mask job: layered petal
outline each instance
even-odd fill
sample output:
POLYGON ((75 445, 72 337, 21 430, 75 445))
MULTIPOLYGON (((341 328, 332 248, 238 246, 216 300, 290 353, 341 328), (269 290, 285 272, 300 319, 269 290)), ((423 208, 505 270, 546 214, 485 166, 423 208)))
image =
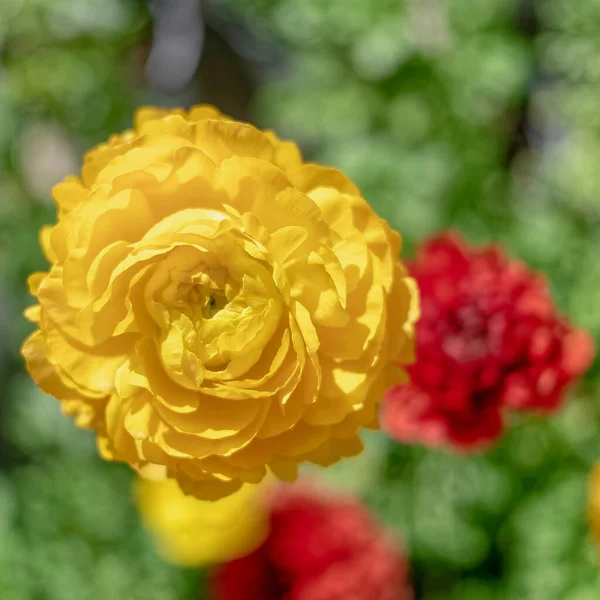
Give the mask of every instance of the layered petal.
POLYGON ((377 405, 393 371, 402 378, 400 365, 412 361, 414 323, 418 315, 415 286, 397 257, 401 240, 371 209, 353 183, 337 170, 304 163, 295 144, 226 117, 210 106, 197 106, 188 111, 145 108, 138 111, 133 128, 87 153, 80 177, 69 177, 54 189, 59 221, 41 232, 41 242, 51 266, 47 273, 35 273, 28 283, 39 304, 27 310, 27 317, 40 326, 22 350, 33 378, 84 425, 97 429, 99 451, 104 458, 128 463, 145 478, 176 480, 184 492, 212 500, 234 493, 245 483, 258 483, 268 471, 292 481, 302 460, 325 465, 360 452, 359 428, 375 426, 377 405))

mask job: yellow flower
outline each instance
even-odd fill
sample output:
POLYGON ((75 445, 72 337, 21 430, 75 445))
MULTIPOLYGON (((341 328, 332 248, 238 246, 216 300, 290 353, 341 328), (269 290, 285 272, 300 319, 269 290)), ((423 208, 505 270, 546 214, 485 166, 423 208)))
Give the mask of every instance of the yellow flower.
POLYGON ((589 494, 590 496, 588 513, 592 534, 599 549, 600 549, 600 461, 595 467, 590 478, 589 485, 589 494))
POLYGON ((199 500, 182 492, 175 480, 150 481, 140 479, 137 484, 136 494, 139 508, 144 522, 155 537, 160 551, 169 562, 187 566, 196 566, 233 560, 251 552, 263 542, 268 532, 268 509, 263 499, 263 485, 246 485, 229 496, 214 502, 199 500))
POLYGON ((326 465, 361 451, 360 427, 377 427, 377 405, 384 389, 405 376, 399 365, 413 360, 413 327, 418 312, 415 287, 398 258, 402 239, 367 205, 355 186, 339 171, 304 162, 295 144, 224 117, 210 106, 198 106, 188 112, 145 108, 137 112, 134 130, 113 137, 86 155, 81 177, 69 177, 54 189, 59 223, 41 230, 41 242, 51 267, 49 272, 32 274, 29 287, 40 303, 25 312, 39 327, 22 348, 30 372, 42 389, 58 398, 79 426, 97 429, 99 451, 105 459, 127 462, 145 478, 175 478, 185 492, 210 500, 232 493, 245 482, 258 483, 270 469, 280 479, 294 481, 299 461, 326 465))

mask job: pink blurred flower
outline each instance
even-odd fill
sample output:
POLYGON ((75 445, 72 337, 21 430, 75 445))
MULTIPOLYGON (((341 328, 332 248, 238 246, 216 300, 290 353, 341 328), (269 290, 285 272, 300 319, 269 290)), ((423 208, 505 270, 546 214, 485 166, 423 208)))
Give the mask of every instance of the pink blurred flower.
POLYGON ((409 367, 411 383, 394 387, 386 393, 382 411, 383 428, 393 437, 404 442, 416 442, 431 445, 451 445, 466 449, 485 445, 500 436, 503 430, 503 417, 506 410, 533 410, 548 412, 558 409, 569 385, 586 371, 594 357, 594 342, 586 332, 575 330, 558 315, 544 279, 522 263, 508 259, 498 247, 472 248, 455 233, 446 233, 425 243, 410 269, 420 288, 422 300, 422 316, 417 325, 417 363, 409 367))
POLYGON ((295 487, 280 488, 272 497, 271 532, 263 545, 250 555, 222 565, 215 573, 213 584, 214 595, 217 600, 412 600, 412 593, 408 580, 408 565, 403 553, 395 540, 377 525, 366 508, 352 500, 330 497, 295 487))

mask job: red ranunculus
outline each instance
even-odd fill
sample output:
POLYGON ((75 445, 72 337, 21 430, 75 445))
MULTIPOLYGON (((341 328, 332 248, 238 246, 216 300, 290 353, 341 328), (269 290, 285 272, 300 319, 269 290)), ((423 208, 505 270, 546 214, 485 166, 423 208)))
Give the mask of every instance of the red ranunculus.
POLYGON ((544 279, 522 263, 508 259, 498 247, 472 248, 455 233, 447 233, 424 244, 410 268, 420 287, 422 299, 422 315, 417 327, 417 362, 410 367, 411 383, 388 389, 383 406, 382 422, 386 431, 399 441, 423 443, 429 445, 451 445, 465 449, 479 447, 492 441, 502 433, 505 410, 534 410, 549 412, 558 408, 568 386, 590 366, 594 353, 593 341, 587 333, 574 329, 558 315, 544 279))
POLYGON ((250 555, 222 565, 216 570, 213 581, 214 597, 218 600, 411 600, 412 592, 408 582, 408 566, 403 553, 393 538, 376 525, 367 509, 354 501, 332 497, 293 487, 289 489, 282 488, 274 494, 270 534, 262 546, 250 555))

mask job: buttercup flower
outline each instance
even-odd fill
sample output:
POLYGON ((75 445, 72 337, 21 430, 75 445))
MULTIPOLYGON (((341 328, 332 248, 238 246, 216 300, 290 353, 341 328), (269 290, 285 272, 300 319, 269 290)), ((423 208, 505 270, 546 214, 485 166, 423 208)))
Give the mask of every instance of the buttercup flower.
POLYGON ((413 594, 408 581, 408 564, 400 547, 386 532, 376 525, 368 511, 356 501, 289 489, 275 493, 270 522, 270 533, 264 543, 251 554, 223 565, 216 570, 213 581, 214 600, 410 600, 413 594))
POLYGON ((157 482, 140 479, 135 487, 138 504, 143 520, 156 539, 161 552, 169 562, 185 566, 198 566, 231 560, 249 553, 262 543, 267 534, 268 514, 264 485, 246 485, 231 495, 214 502, 201 500, 183 493, 175 480, 167 479, 157 482))
POLYGON ((326 465, 360 452, 359 427, 377 427, 377 405, 386 387, 404 375, 398 365, 412 361, 416 301, 413 283, 397 257, 402 241, 370 208, 354 185, 339 171, 304 162, 295 144, 229 119, 210 106, 197 106, 189 112, 146 108, 137 112, 134 129, 113 137, 87 154, 80 177, 70 177, 54 189, 59 223, 41 230, 41 242, 52 268, 30 276, 31 291, 40 303, 25 312, 40 327, 22 347, 28 369, 41 388, 61 400, 64 412, 75 417, 77 425, 96 429, 102 457, 131 464, 144 478, 176 478, 184 491, 209 500, 228 495, 245 483, 258 483, 268 469, 283 480, 293 480, 301 460, 326 465))
POLYGON ((464 449, 488 443, 500 435, 503 429, 503 412, 507 410, 536 410, 548 412, 558 408, 568 386, 590 366, 594 352, 592 339, 587 333, 576 330, 558 316, 544 279, 521 263, 508 259, 497 247, 471 248, 457 234, 449 233, 427 242, 421 249, 411 269, 422 293, 422 317, 417 326, 417 363, 410 367, 411 384, 395 386, 386 393, 382 417, 384 427, 391 436, 406 442, 420 442, 431 445, 455 445, 464 449))

